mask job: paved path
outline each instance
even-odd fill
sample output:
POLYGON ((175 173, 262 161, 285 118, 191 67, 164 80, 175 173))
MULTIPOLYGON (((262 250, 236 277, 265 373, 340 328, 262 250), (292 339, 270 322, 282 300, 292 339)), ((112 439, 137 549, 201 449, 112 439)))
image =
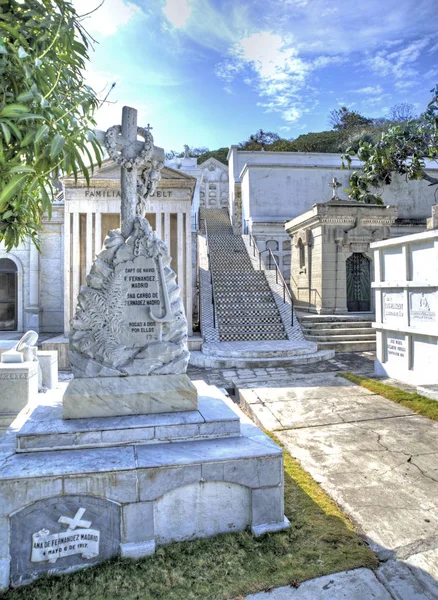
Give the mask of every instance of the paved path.
POLYGON ((392 600, 393 598, 379 581, 371 570, 362 568, 356 570, 339 573, 318 578, 304 582, 297 588, 287 586, 274 589, 272 591, 259 593, 247 596, 245 600, 392 600))
POLYGON ((337 502, 358 526, 382 561, 377 576, 397 600, 438 600, 438 423, 415 414, 408 409, 374 394, 339 377, 334 373, 303 374, 280 378, 277 382, 256 380, 251 388, 245 381, 240 387, 240 403, 260 426, 275 432, 288 450, 337 502))
POLYGON ((298 375, 320 373, 350 371, 370 375, 374 373, 374 366, 375 354, 371 352, 355 353, 336 353, 335 358, 315 363, 279 367, 232 369, 210 369, 189 366, 187 373, 192 380, 203 380, 212 385, 231 390, 235 388, 251 387, 260 382, 265 386, 275 385, 280 381, 288 381, 298 375))

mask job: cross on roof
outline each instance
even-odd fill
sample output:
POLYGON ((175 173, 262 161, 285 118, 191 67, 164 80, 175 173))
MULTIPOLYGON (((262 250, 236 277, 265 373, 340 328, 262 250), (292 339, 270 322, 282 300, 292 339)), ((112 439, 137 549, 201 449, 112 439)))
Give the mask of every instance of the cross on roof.
POLYGON ((73 530, 77 527, 90 528, 92 521, 80 520, 87 509, 79 508, 74 517, 72 518, 65 516, 61 516, 58 520, 59 523, 68 524, 68 530, 73 530))
POLYGON ((336 199, 338 198, 337 193, 337 189, 342 185, 341 183, 337 181, 336 177, 333 177, 333 178, 332 182, 328 184, 331 189, 333 190, 332 199, 336 199))

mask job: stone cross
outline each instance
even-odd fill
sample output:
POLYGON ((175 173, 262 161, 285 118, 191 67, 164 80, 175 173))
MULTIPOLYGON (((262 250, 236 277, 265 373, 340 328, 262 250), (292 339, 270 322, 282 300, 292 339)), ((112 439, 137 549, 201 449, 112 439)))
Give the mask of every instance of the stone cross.
MULTIPOLYGON (((137 110, 130 107, 124 106, 122 110, 122 119, 121 132, 116 138, 115 150, 119 152, 124 160, 132 161, 132 166, 129 168, 121 167, 121 232, 126 238, 131 232, 132 228, 132 224, 136 215, 137 197, 137 177, 138 169, 134 162, 135 158, 138 157, 144 148, 144 143, 137 139, 137 110)), ((153 153, 151 159, 160 162, 164 162, 164 150, 154 146, 153 153)), ((105 148, 105 132, 96 130, 95 135, 100 144, 105 148)), ((149 131, 153 128, 148 124, 146 129, 149 131)))
POLYGON ((81 520, 84 513, 85 513, 86 509, 80 507, 73 518, 62 516, 58 519, 58 523, 67 524, 68 526, 68 530, 75 530, 76 527, 89 528, 91 525, 91 521, 81 520))
POLYGON ((337 193, 337 189, 342 185, 341 183, 337 181, 336 177, 333 177, 333 178, 332 182, 328 184, 332 189, 333 190, 332 199, 338 199, 337 193))
MULTIPOLYGON (((137 196, 137 167, 135 166, 128 170, 122 167, 121 172, 121 231, 124 236, 129 234, 136 214, 137 196)), ((118 141, 123 158, 134 160, 137 155, 136 145, 137 139, 137 111, 133 108, 124 106, 122 110, 122 118, 121 135, 118 141)))

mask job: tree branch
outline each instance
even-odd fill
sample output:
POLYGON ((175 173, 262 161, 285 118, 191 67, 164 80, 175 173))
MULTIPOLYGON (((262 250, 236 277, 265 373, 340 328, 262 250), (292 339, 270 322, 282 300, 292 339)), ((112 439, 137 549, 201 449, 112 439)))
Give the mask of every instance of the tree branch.
POLYGON ((422 170, 422 175, 423 179, 424 179, 430 183, 430 186, 438 185, 438 178, 435 178, 430 176, 426 173, 423 171, 422 170))

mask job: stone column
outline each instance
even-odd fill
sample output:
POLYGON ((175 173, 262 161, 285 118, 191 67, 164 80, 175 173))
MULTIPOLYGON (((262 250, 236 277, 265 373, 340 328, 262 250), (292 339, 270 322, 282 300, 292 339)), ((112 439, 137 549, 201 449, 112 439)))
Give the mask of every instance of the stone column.
POLYGON ((184 214, 178 211, 177 216, 177 280, 178 284, 181 289, 181 295, 184 299, 185 295, 184 266, 184 247, 185 243, 184 236, 184 225, 183 221, 184 217, 184 214))
POLYGON ((86 273, 89 273, 92 265, 93 259, 92 245, 93 245, 93 212, 87 212, 86 219, 86 273))
POLYGON ((74 211, 73 216, 72 239, 72 250, 71 248, 72 256, 72 294, 73 312, 75 309, 80 287, 80 241, 79 218, 79 213, 74 211))
POLYGON ((186 278, 185 285, 186 283, 185 305, 188 328, 188 334, 189 336, 193 334, 192 313, 192 275, 191 252, 191 216, 190 212, 185 212, 185 241, 186 245, 185 252, 186 278))
POLYGON ((96 206, 95 219, 94 236, 95 240, 94 245, 94 255, 97 255, 100 251, 102 246, 101 233, 101 213, 99 212, 97 207, 96 206))
POLYGON ((162 213, 160 212, 156 212, 156 219, 155 230, 157 235, 161 240, 162 236, 162 213))
POLYGON ((66 201, 65 205, 64 220, 64 332, 66 335, 69 330, 69 325, 71 309, 71 257, 70 234, 71 236, 70 227, 70 213, 68 210, 68 205, 66 201))
POLYGON ((33 243, 29 241, 30 245, 29 270, 29 304, 27 310, 30 313, 24 325, 27 328, 39 331, 40 324, 39 321, 39 263, 39 252, 33 243))

